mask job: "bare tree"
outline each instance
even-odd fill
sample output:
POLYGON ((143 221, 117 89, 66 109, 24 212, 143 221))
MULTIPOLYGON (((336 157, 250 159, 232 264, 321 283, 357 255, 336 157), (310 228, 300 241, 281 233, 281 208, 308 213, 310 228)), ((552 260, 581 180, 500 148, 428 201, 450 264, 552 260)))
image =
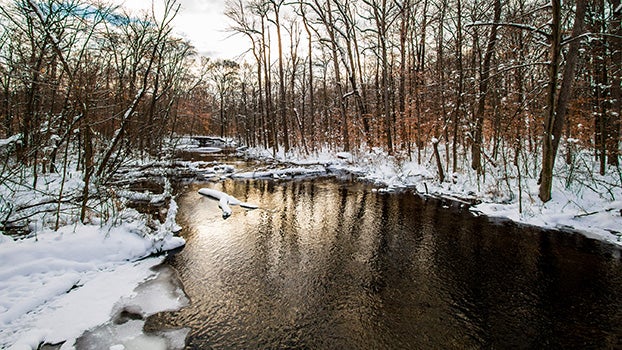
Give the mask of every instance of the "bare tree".
POLYGON ((268 141, 265 108, 263 78, 263 55, 264 45, 262 39, 262 32, 263 28, 258 28, 256 23, 252 16, 252 12, 249 14, 246 10, 246 6, 240 0, 227 2, 227 8, 224 14, 231 19, 234 23, 231 30, 244 35, 251 41, 251 50, 255 60, 258 98, 258 107, 257 114, 259 118, 259 135, 260 141, 264 147, 268 147, 268 141))
POLYGON ((381 84, 380 89, 382 94, 383 108, 384 129, 386 137, 386 144, 388 153, 393 155, 394 149, 394 138, 392 130, 394 114, 390 103, 392 96, 391 96, 389 56, 390 35, 389 30, 392 23, 396 18, 393 14, 395 7, 388 3, 387 0, 363 0, 369 6, 370 16, 373 21, 375 26, 374 31, 379 44, 378 58, 381 66, 381 84))
MULTIPOLYGON (((150 86, 149 78, 157 59, 159 50, 166 42, 164 39, 170 34, 171 30, 170 24, 177 14, 180 6, 176 2, 176 0, 166 0, 162 18, 158 22, 154 12, 151 19, 155 22, 155 27, 147 20, 139 23, 138 34, 135 38, 138 47, 142 46, 145 41, 150 49, 148 57, 146 59, 146 65, 142 74, 141 87, 136 90, 133 99, 127 108, 123 113, 120 125, 116 130, 109 145, 103 153, 101 160, 97 166, 96 175, 101 178, 108 166, 112 156, 123 137, 138 107, 139 102, 146 94, 150 86)), ((136 65, 132 70, 132 77, 134 77, 138 70, 136 65)), ((130 83, 131 88, 134 83, 132 79, 130 83)))
POLYGON ((575 69, 579 52, 579 37, 582 33, 585 11, 585 0, 576 0, 576 11, 570 44, 566 57, 566 64, 564 70, 562 83, 557 97, 557 91, 559 63, 561 59, 562 36, 561 17, 561 5, 559 0, 552 0, 551 44, 547 109, 543 139, 542 171, 540 178, 539 197, 544 203, 551 199, 552 180, 555 160, 562 132, 574 80, 575 69))
POLYGON ((497 40, 497 30, 501 15, 501 0, 495 0, 494 5, 494 12, 493 23, 491 27, 483 63, 481 69, 480 75, 477 108, 475 119, 475 123, 473 135, 473 140, 471 152, 472 156, 472 162, 471 166, 474 171, 475 169, 479 175, 483 173, 481 157, 483 144, 483 128, 485 111, 486 99, 488 92, 489 81, 491 68, 491 63, 497 40))
POLYGON ((608 163, 613 166, 618 167, 620 162, 619 146, 622 120, 622 65, 618 64, 622 61, 622 6, 620 0, 610 0, 611 8, 613 9, 609 29, 611 36, 610 40, 612 51, 610 55, 612 64, 611 81, 612 79, 611 91, 612 109, 610 114, 613 120, 611 130, 611 138, 612 142, 608 159, 608 163))
POLYGON ((226 110, 233 107, 233 101, 232 94, 239 88, 239 79, 238 74, 239 66, 236 62, 229 60, 218 60, 213 63, 210 76, 213 82, 218 101, 219 117, 218 124, 220 137, 229 137, 229 114, 226 110))
POLYGON ((339 111, 341 126, 343 147, 345 151, 350 151, 350 138, 348 128, 348 120, 345 103, 343 83, 341 77, 340 58, 341 48, 339 47, 334 19, 333 10, 331 4, 331 0, 326 0, 322 5, 318 0, 314 0, 314 6, 312 7, 324 26, 328 37, 327 43, 331 54, 335 80, 336 90, 335 92, 336 96, 335 98, 338 102, 339 111))

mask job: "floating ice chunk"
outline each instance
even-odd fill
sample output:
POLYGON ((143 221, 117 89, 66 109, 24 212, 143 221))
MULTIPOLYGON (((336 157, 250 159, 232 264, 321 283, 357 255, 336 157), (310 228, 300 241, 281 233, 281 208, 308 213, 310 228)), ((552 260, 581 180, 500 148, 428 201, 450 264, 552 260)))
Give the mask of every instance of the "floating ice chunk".
POLYGON ((222 210, 224 219, 228 218, 232 214, 232 210, 228 204, 229 204, 229 201, 227 197, 223 196, 219 201, 219 206, 222 210))
POLYGON ((189 305, 189 300, 184 292, 178 276, 176 270, 166 265, 161 265, 153 268, 158 273, 155 277, 147 281, 136 287, 132 296, 123 299, 117 306, 117 308, 124 308, 128 305, 135 306, 144 316, 149 316, 161 311, 173 311, 189 305))
POLYGON ((228 197, 226 193, 216 190, 208 188, 202 188, 197 192, 200 194, 217 200, 228 197))
POLYGON ((130 320, 121 324, 108 323, 89 332, 83 337, 78 340, 76 348, 94 349, 116 349, 121 350, 125 349, 148 350, 182 350, 185 346, 185 339, 190 330, 189 328, 162 331, 147 334, 143 330, 145 320, 130 320))
POLYGON ((239 205, 241 207, 247 209, 257 209, 258 207, 257 205, 249 203, 244 202, 240 202, 239 205))
POLYGON ((222 148, 216 147, 199 147, 193 150, 205 153, 217 153, 222 151, 222 148))

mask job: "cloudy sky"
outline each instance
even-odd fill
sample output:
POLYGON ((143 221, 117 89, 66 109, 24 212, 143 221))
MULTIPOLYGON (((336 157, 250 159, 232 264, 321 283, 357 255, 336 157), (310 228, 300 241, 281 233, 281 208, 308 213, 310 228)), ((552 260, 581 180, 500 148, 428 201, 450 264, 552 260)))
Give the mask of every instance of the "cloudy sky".
MULTIPOLYGON (((173 24, 175 28, 175 33, 189 39, 201 54, 213 58, 223 58, 236 59, 249 47, 245 39, 240 35, 231 36, 232 33, 225 31, 230 24, 229 20, 224 14, 225 0, 178 0, 181 8, 173 24)), ((115 2, 132 11, 151 10, 152 0, 118 0, 115 2)), ((162 7, 163 0, 154 0, 156 12, 162 7)))

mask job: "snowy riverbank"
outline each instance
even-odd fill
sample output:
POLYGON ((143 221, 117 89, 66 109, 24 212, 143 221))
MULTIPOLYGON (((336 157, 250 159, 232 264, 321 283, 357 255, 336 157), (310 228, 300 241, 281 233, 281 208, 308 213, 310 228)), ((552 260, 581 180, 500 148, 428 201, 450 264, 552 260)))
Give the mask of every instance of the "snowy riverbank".
POLYGON ((107 322, 113 315, 113 310, 122 298, 131 296, 140 283, 156 275, 152 268, 162 262, 163 256, 144 259, 157 251, 169 249, 183 245, 183 239, 172 236, 157 242, 141 236, 141 223, 128 222, 117 226, 98 227, 93 225, 65 226, 57 231, 43 230, 33 237, 16 241, 7 236, 1 236, 0 251, 3 266, 0 272, 0 342, 1 348, 22 349, 35 349, 42 343, 54 344, 66 341, 64 348, 72 348, 74 342, 84 331, 107 322))
MULTIPOLYGON (((578 231, 587 236, 622 246, 622 176, 619 169, 612 168, 603 176, 598 175, 589 153, 577 154, 574 163, 568 166, 560 157, 557 162, 551 202, 543 203, 539 200, 536 176, 538 169, 534 164, 526 164, 521 175, 512 164, 489 166, 486 176, 478 178, 472 171, 450 173, 444 183, 439 182, 436 167, 430 154, 423 156, 420 163, 416 161, 416 155, 396 157, 390 156, 378 149, 350 153, 322 151, 309 155, 293 152, 286 156, 282 153, 276 155, 276 160, 287 164, 298 173, 301 166, 308 166, 311 173, 317 173, 318 164, 329 171, 346 171, 356 174, 362 179, 369 180, 390 190, 402 188, 413 188, 419 193, 451 198, 461 198, 481 203, 470 208, 477 215, 506 218, 513 221, 553 229, 578 231)), ((249 149, 244 152, 250 158, 274 160, 272 152, 261 149, 249 149)), ((273 177, 291 173, 284 168, 274 172, 273 177)), ((271 177, 267 172, 262 171, 259 177, 271 177)), ((249 177, 253 174, 246 173, 238 176, 249 177)), ((467 169, 467 165, 463 163, 462 168, 467 169)))
MULTIPOLYGON (((158 163, 138 164, 125 170, 116 185, 124 187, 112 191, 107 201, 91 205, 99 211, 92 212, 87 226, 76 222, 77 208, 57 199, 61 182, 59 174, 49 174, 40 178, 37 191, 14 184, 5 184, 2 190, 3 213, 9 211, 13 222, 26 220, 32 233, 26 238, 17 239, 0 234, 0 347, 14 349, 36 349, 42 344, 62 344, 62 349, 72 349, 82 336, 98 341, 98 334, 115 334, 107 340, 111 348, 121 349, 132 344, 146 344, 147 348, 182 348, 187 330, 176 330, 160 335, 142 334, 144 319, 155 312, 179 308, 188 302, 179 287, 167 285, 156 269, 163 259, 152 255, 184 245, 184 240, 174 235, 179 229, 175 221, 177 208, 166 176, 173 166, 158 163), (161 205, 161 219, 156 220, 125 205, 132 201, 161 205), (132 183, 162 179, 157 192, 132 189, 132 183), (139 285, 159 280, 154 293, 142 299, 139 285), (51 229, 55 222, 62 223, 57 231, 51 229), (133 316, 119 321, 125 311, 133 316)), ((213 162, 175 162, 174 166, 203 178, 285 178, 321 176, 332 173, 346 172, 377 184, 387 191, 413 187, 418 193, 447 198, 459 198, 480 204, 470 207, 473 212, 548 228, 579 231, 588 236, 622 246, 620 237, 622 201, 621 177, 614 171, 602 176, 595 175, 586 160, 572 169, 559 161, 552 200, 544 204, 539 201, 534 175, 519 177, 511 167, 488 168, 486 177, 478 178, 469 172, 450 174, 444 183, 439 182, 435 167, 429 158, 421 163, 407 157, 392 157, 377 149, 369 152, 318 152, 310 156, 298 154, 277 155, 278 166, 239 171, 231 166, 213 162)), ((68 196, 80 192, 79 174, 64 183, 62 188, 68 196)), ((244 153, 251 158, 275 161, 268 151, 248 148, 244 153)))
POLYGON ((28 235, 10 235, 0 232, 0 349, 37 349, 43 344, 62 344, 61 349, 73 349, 76 340, 88 330, 114 324, 121 313, 131 310, 133 315, 131 321, 123 321, 124 329, 118 330, 115 337, 106 336, 118 348, 130 344, 152 344, 148 348, 182 348, 186 332, 157 336, 143 334, 142 327, 145 318, 156 312, 178 308, 184 305, 183 292, 161 293, 167 279, 162 279, 151 296, 139 287, 149 281, 158 280, 161 273, 155 269, 165 259, 161 253, 183 246, 186 241, 174 235, 180 228, 176 223, 177 205, 172 197, 170 185, 166 179, 162 193, 140 192, 110 188, 106 196, 93 196, 86 225, 79 222, 79 209, 74 200, 59 200, 59 198, 75 198, 83 186, 80 173, 64 177, 60 174, 41 174, 35 189, 30 187, 32 180, 1 184, 0 210, 5 221, 27 229, 28 235), (128 207, 129 201, 148 198, 147 203, 160 205, 160 219, 128 207), (151 298, 153 302, 145 304, 151 298))

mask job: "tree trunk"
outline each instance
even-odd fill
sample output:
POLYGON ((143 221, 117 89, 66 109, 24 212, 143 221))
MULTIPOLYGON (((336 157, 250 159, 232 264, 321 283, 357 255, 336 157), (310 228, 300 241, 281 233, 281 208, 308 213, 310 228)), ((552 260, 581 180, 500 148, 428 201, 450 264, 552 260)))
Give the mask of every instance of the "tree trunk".
POLYGON ((438 174, 439 174, 439 180, 441 183, 444 182, 445 177, 441 160, 438 149, 438 139, 434 138, 432 142, 433 146, 433 150, 436 161, 438 174))
POLYGON ((483 129, 486 98, 488 91, 491 63, 497 39, 497 24, 499 23, 501 14, 501 0, 495 0, 494 7, 494 15, 493 24, 491 27, 490 35, 485 53, 479 85, 479 95, 475 123, 474 138, 472 146, 472 162, 471 166, 473 170, 477 170, 477 174, 482 174, 481 154, 483 145, 483 129))
POLYGON ((342 129, 342 134, 344 151, 349 152, 350 148, 348 126, 348 122, 345 105, 343 88, 340 71, 339 62, 339 54, 336 39, 335 31, 333 27, 334 24, 332 12, 330 1, 326 1, 326 17, 322 17, 330 39, 332 59, 335 77, 335 81, 337 89, 336 92, 336 98, 339 103, 339 110, 342 129))
MULTIPOLYGON (((303 3, 301 0, 300 4, 300 8, 301 14, 303 18, 303 23, 306 33, 308 37, 307 45, 308 55, 308 66, 309 76, 308 80, 309 94, 309 111, 310 121, 309 126, 310 130, 308 132, 311 136, 311 145, 314 150, 316 146, 315 123, 315 93, 314 89, 313 60, 312 35, 306 14, 304 11, 303 3)), ((301 117, 304 118, 304 115, 301 117)))
POLYGON ((566 63, 561 87, 559 91, 559 96, 556 101, 557 79, 561 54, 561 11, 560 0, 552 0, 551 44, 551 59, 549 71, 549 84, 548 88, 547 113, 545 120, 545 128, 543 138, 543 149, 542 168, 540 178, 539 197, 544 203, 551 199, 552 182, 555 158, 562 132, 568 104, 571 95, 579 49, 580 41, 577 37, 582 34, 586 5, 585 0, 576 0, 576 13, 573 26, 572 37, 576 39, 571 41, 566 57, 566 63))
POLYGON ((384 125, 385 129, 387 150, 389 154, 393 154, 394 152, 392 127, 393 129, 393 114, 390 105, 390 77, 388 59, 388 37, 387 8, 386 0, 382 0, 382 5, 374 4, 373 8, 377 31, 378 39, 381 51, 380 50, 381 72, 381 86, 383 103, 384 125))
POLYGON ((400 64, 399 75, 398 98, 398 104, 399 118, 401 126, 401 133, 402 149, 407 149, 409 141, 407 133, 407 125, 405 109, 406 103, 406 93, 407 49, 406 42, 410 28, 410 9, 411 7, 410 0, 406 0, 401 8, 400 39, 400 64))
POLYGON ((278 111, 280 118, 283 132, 284 152, 287 153, 290 147, 289 140, 286 105, 285 79, 284 75, 283 56, 282 41, 280 19, 280 7, 282 4, 282 0, 272 0, 272 2, 275 15, 275 22, 277 37, 278 59, 279 87, 279 94, 278 111), (279 1, 279 4, 276 2, 279 1))
POLYGON ((456 29, 456 55, 458 79, 458 86, 455 109, 453 115, 452 128, 453 126, 452 135, 452 141, 453 145, 452 150, 452 168, 453 172, 457 172, 457 166, 458 160, 457 156, 458 142, 458 128, 461 118, 461 112, 463 100, 464 78, 462 59, 462 39, 463 41, 462 32, 462 0, 457 0, 457 12, 456 16, 457 20, 456 29))
POLYGON ((611 136, 612 144, 609 149, 608 160, 608 164, 614 166, 619 166, 619 157, 620 131, 622 115, 622 64, 619 63, 622 62, 622 10, 620 0, 611 0, 612 8, 615 9, 610 25, 611 36, 610 41, 613 52, 611 53, 613 65, 613 69, 611 73, 612 84, 610 90, 612 102, 611 115, 612 119, 611 130, 611 136))
POLYGON ((80 222, 85 223, 86 215, 88 207, 89 191, 91 177, 93 173, 94 168, 93 153, 92 136, 89 124, 82 127, 82 132, 84 140, 84 152, 83 156, 84 168, 84 178, 83 176, 84 185, 82 195, 82 199, 80 217, 80 222))

